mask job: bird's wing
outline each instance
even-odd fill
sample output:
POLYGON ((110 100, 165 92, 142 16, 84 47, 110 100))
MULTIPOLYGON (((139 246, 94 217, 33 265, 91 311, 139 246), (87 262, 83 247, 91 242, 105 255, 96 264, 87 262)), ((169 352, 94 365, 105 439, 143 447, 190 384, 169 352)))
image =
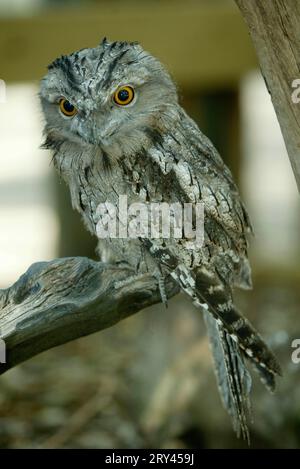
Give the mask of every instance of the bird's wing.
POLYGON ((231 284, 235 284, 248 287, 251 285, 251 272, 247 258, 247 234, 251 229, 249 217, 240 198, 238 190, 233 180, 231 173, 210 141, 200 131, 194 122, 182 110, 182 127, 175 129, 172 135, 166 136, 161 144, 152 147, 148 153, 154 164, 159 167, 162 173, 159 181, 160 185, 163 180, 167 181, 166 192, 168 192, 170 185, 174 187, 174 194, 179 202, 196 204, 202 202, 204 206, 205 249, 211 253, 210 258, 221 253, 226 255, 230 254, 233 262, 231 269, 233 276, 231 284))
POLYGON ((148 153, 153 162, 161 170, 160 185, 164 180, 172 188, 165 191, 171 204, 175 199, 184 203, 188 202, 193 204, 203 202, 205 211, 204 224, 204 245, 197 251, 188 252, 186 240, 172 238, 162 242, 158 239, 148 239, 143 241, 147 248, 160 264, 164 266, 185 292, 189 294, 196 304, 207 309, 237 344, 259 372, 261 378, 268 388, 273 389, 275 385, 274 375, 282 373, 275 358, 263 340, 247 319, 240 314, 233 303, 232 288, 240 274, 240 265, 247 257, 247 245, 246 234, 250 226, 248 218, 229 170, 225 165, 211 143, 195 128, 188 122, 188 128, 179 131, 184 135, 178 135, 178 130, 174 130, 174 136, 168 136, 160 147, 155 147, 148 153))

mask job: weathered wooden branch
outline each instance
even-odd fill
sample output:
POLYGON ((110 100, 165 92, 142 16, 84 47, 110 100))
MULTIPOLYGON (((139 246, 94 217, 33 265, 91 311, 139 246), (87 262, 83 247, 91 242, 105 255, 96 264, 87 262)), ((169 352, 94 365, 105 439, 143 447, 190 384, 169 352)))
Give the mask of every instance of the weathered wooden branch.
POLYGON ((292 94, 294 90, 292 86, 294 80, 300 79, 300 2, 296 0, 235 0, 248 26, 258 57, 263 75, 275 109, 298 187, 300 192, 300 103, 293 103, 292 94))
MULTIPOLYGON (((157 283, 150 275, 137 276, 131 271, 125 268, 93 261, 86 258, 77 257, 57 259, 52 261, 33 264, 23 276, 11 287, 5 290, 0 290, 0 334, 6 345, 6 363, 0 363, 0 374, 43 351, 71 340, 109 327, 144 308, 160 301, 160 295, 157 287, 157 283)), ((172 296, 178 292, 178 288, 170 279, 166 285, 168 296, 172 296)))

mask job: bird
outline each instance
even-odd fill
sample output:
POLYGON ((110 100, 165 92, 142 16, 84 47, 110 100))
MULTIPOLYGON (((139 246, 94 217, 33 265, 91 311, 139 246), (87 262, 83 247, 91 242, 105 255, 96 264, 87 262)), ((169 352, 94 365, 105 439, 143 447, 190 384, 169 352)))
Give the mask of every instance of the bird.
POLYGON ((250 263, 248 257, 248 238, 252 231, 250 219, 230 170, 214 146, 180 105, 177 86, 164 65, 137 42, 110 41, 105 38, 96 47, 86 48, 58 58, 50 64, 40 86, 40 101, 45 120, 43 148, 52 150, 54 166, 69 188, 73 208, 80 213, 87 229, 96 236, 100 204, 117 204, 120 195, 126 195, 129 203, 169 203, 191 204, 193 209, 201 202, 204 212, 202 247, 192 248, 186 236, 162 238, 148 236, 132 238, 108 237, 99 241, 98 254, 103 261, 128 265, 136 274, 148 272, 157 280, 163 302, 167 304, 164 283, 169 276, 203 313, 213 357, 218 385, 223 403, 232 419, 235 431, 249 441, 249 433, 251 376, 246 365, 247 361, 251 363, 268 389, 274 392, 276 376, 281 375, 281 368, 273 353, 259 334, 234 303, 234 288, 252 288, 250 263))

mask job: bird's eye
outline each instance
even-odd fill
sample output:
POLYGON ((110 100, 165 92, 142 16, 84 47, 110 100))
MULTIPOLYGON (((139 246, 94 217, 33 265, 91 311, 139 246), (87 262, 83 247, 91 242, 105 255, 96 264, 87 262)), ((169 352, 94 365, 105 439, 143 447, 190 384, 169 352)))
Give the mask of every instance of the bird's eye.
POLYGON ((62 98, 59 103, 59 107, 62 114, 68 117, 72 117, 77 113, 77 109, 67 100, 68 99, 62 98))
POLYGON ((116 104, 123 106, 130 104, 133 101, 134 97, 134 91, 132 87, 127 85, 128 86, 122 86, 118 88, 114 94, 114 100, 116 104))

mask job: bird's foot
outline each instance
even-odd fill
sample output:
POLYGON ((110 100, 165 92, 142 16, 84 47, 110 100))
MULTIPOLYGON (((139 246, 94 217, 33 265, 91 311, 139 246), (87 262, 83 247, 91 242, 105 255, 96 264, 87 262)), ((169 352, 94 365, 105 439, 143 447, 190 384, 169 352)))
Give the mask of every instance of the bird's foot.
POLYGON ((162 303, 164 304, 167 309, 168 306, 168 300, 166 292, 165 283, 165 278, 162 273, 160 269, 158 269, 154 272, 154 276, 157 280, 161 298, 162 303))

